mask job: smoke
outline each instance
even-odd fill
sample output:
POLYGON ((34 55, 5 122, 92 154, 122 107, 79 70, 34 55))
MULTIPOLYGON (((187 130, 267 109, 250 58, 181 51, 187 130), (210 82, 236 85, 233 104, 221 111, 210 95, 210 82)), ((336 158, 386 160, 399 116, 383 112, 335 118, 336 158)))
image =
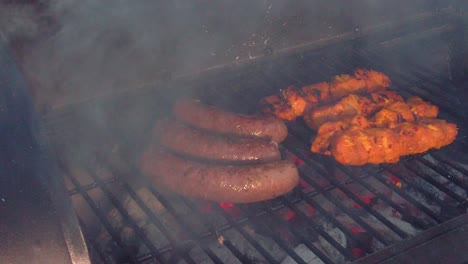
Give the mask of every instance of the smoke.
MULTIPOLYGON (((89 98, 101 93, 133 89, 144 86, 154 86, 161 77, 167 75, 177 76, 200 72, 205 69, 252 59, 264 56, 266 48, 272 48, 276 51, 305 42, 332 36, 349 31, 358 26, 377 24, 413 12, 420 12, 426 1, 419 0, 402 8, 395 4, 374 0, 362 0, 347 4, 343 1, 300 1, 260 0, 243 2, 222 0, 218 1, 199 0, 195 1, 131 1, 117 0, 113 1, 71 0, 39 0, 45 8, 41 15, 50 18, 55 26, 54 32, 35 44, 26 59, 24 68, 29 76, 38 86, 36 101, 40 104, 58 107, 89 98)), ((34 23, 29 23, 29 28, 35 28, 34 23)))
POLYGON ((29 38, 36 36, 38 32, 39 26, 39 20, 35 13, 34 8, 28 5, 20 5, 4 4, 0 6, 0 38, 7 42, 18 37, 29 38))
MULTIPOLYGON (((229 64, 234 64, 263 57, 269 47, 277 53, 286 48, 306 42, 332 37, 362 27, 396 20, 424 10, 427 0, 419 0, 403 5, 398 1, 394 2, 373 0, 347 1, 336 0, 328 1, 305 1, 259 0, 242 2, 225 0, 217 1, 200 0, 192 1, 152 1, 148 0, 134 1, 116 0, 112 1, 78 0, 39 0, 42 8, 38 11, 26 5, 17 6, 13 11, 2 8, 0 19, 2 31, 12 38, 22 34, 29 38, 35 35, 36 39, 26 52, 22 64, 29 81, 33 84, 36 104, 41 111, 47 106, 55 109, 120 91, 135 91, 143 87, 165 90, 176 90, 181 87, 164 87, 158 81, 165 76, 182 76, 229 64), (45 34, 42 27, 45 23, 48 27, 45 34)), ((127 117, 130 121, 120 121, 127 127, 145 123, 151 108, 140 107, 141 102, 132 97, 123 108, 117 106, 115 110, 120 111, 119 118, 127 117)), ((108 115, 96 108, 87 110, 86 115, 104 130, 113 122, 108 115)))

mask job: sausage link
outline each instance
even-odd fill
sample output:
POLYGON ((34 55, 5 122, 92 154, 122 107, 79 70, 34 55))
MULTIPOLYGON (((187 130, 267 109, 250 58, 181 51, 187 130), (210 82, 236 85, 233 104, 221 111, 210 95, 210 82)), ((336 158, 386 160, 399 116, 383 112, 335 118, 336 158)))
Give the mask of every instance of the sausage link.
POLYGON ((219 202, 244 203, 249 203, 272 199, 290 192, 298 183, 299 179, 297 168, 290 162, 285 160, 266 163, 259 165, 228 166, 220 165, 212 165, 185 160, 163 151, 156 147, 150 147, 143 155, 141 161, 141 168, 143 173, 156 185, 186 196, 219 202))
POLYGON ((215 107, 205 105, 198 101, 194 100, 181 100, 175 103, 174 110, 175 116, 180 120, 195 127, 224 134, 233 134, 245 136, 251 136, 269 138, 279 143, 285 139, 288 133, 286 125, 280 120, 271 116, 265 117, 241 115, 227 112, 215 107))
POLYGON ((267 139, 257 138, 244 138, 221 135, 216 135, 184 125, 176 121, 170 120, 163 120, 156 125, 155 136, 159 138, 161 145, 173 151, 193 157, 218 161, 235 162, 245 162, 254 163, 280 160, 281 156, 276 142, 267 139))

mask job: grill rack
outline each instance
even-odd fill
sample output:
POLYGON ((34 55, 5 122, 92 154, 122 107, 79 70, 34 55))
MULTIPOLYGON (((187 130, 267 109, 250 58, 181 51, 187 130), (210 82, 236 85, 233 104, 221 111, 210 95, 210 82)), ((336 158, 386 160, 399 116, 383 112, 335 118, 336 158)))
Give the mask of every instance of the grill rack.
MULTIPOLYGON (((431 176, 423 173, 414 164, 425 166, 465 191, 468 190, 468 170, 454 160, 461 158, 467 145, 463 111, 459 105, 450 105, 459 99, 442 88, 450 87, 449 91, 457 91, 456 85, 446 78, 435 74, 429 69, 418 65, 410 65, 410 71, 405 74, 383 67, 386 58, 393 55, 383 56, 372 50, 358 51, 353 58, 354 64, 324 58, 315 62, 332 68, 324 69, 319 77, 323 80, 332 73, 349 72, 355 65, 380 70, 391 75, 393 84, 403 96, 417 95, 439 106, 441 110, 440 117, 456 123, 459 127, 459 136, 453 144, 442 149, 404 158, 398 164, 355 168, 340 165, 326 157, 315 155, 306 155, 310 134, 300 122, 289 124, 290 134, 281 147, 282 154, 288 152, 301 159, 305 163, 300 166, 301 178, 315 190, 307 192, 301 187, 297 188, 293 194, 255 205, 238 206, 242 217, 234 218, 218 204, 212 203, 213 211, 226 219, 226 224, 214 227, 209 215, 201 213, 193 201, 182 197, 177 198, 190 209, 191 216, 206 224, 210 230, 199 234, 191 229, 191 225, 173 204, 175 202, 152 185, 147 186, 148 190, 173 216, 178 225, 189 235, 189 239, 181 239, 166 229, 164 225, 135 191, 124 175, 111 167, 113 177, 106 179, 100 178, 92 167, 86 164, 87 171, 94 181, 83 186, 63 161, 59 164, 74 187, 68 192, 72 196, 80 195, 86 201, 116 244, 116 251, 122 252, 119 261, 131 263, 174 263, 180 260, 190 263, 197 263, 189 251, 196 246, 214 263, 223 263, 207 242, 222 237, 229 237, 226 232, 233 229, 240 233, 249 244, 269 263, 280 262, 243 227, 247 224, 259 229, 264 227, 270 232, 272 240, 297 263, 306 263, 294 249, 275 232, 274 226, 262 225, 261 217, 266 217, 284 228, 325 263, 333 263, 332 259, 315 245, 298 227, 281 217, 279 211, 287 207, 310 228, 336 249, 346 260, 351 261, 358 259, 352 252, 352 247, 344 247, 338 242, 320 225, 301 211, 299 203, 304 202, 315 208, 318 214, 326 219, 345 234, 348 242, 362 249, 368 254, 375 252, 363 239, 352 232, 322 205, 314 198, 321 196, 386 247, 396 243, 391 241, 370 225, 348 205, 344 204, 331 193, 336 190, 342 191, 368 214, 374 217, 401 240, 410 236, 365 202, 348 187, 351 183, 359 185, 408 219, 414 218, 403 208, 371 185, 367 180, 374 179, 412 204, 431 221, 413 220, 415 226, 422 230, 426 230, 464 213, 468 207, 467 200, 444 185, 431 176), (406 191, 388 183, 384 175, 391 173, 400 179, 403 184, 442 206, 448 206, 445 201, 433 196, 429 191, 417 185, 401 172, 402 169, 448 195, 455 202, 451 206, 459 210, 446 219, 441 217, 406 191), (123 241, 122 236, 112 225, 96 203, 90 196, 89 192, 96 189, 101 190, 121 215, 126 223, 133 228, 138 238, 147 248, 147 253, 138 255, 135 248, 130 247, 123 241), (146 235, 145 231, 128 213, 122 203, 111 190, 113 183, 122 187, 166 238, 168 242, 166 246, 156 247, 146 235), (324 186, 313 177, 320 175, 328 181, 328 186, 324 186), (337 172, 347 175, 345 182, 334 177, 337 172), (458 171, 463 177, 457 177, 450 174, 447 169, 458 171), (434 160, 425 159, 429 154, 434 160)), ((300 73, 295 66, 289 71, 274 71, 257 74, 255 80, 248 80, 255 84, 256 93, 263 94, 274 92, 273 87, 285 87, 293 82, 299 85, 310 83, 306 66, 300 73)), ((79 215, 81 225, 97 260, 106 263, 113 263, 108 252, 100 246, 79 215)), ((223 244, 226 249, 242 263, 255 262, 240 251, 230 240, 226 239, 223 244)), ((237 97, 223 102, 243 102, 247 105, 255 105, 255 98, 250 98, 244 93, 235 93, 237 97)), ((127 173, 145 180, 136 168, 131 168, 127 173)), ((218 98, 223 94, 217 93, 208 94, 207 97, 218 98)), ((301 59, 306 63, 311 59, 306 56, 301 59)), ((106 164, 105 157, 102 157, 102 164, 106 164)))

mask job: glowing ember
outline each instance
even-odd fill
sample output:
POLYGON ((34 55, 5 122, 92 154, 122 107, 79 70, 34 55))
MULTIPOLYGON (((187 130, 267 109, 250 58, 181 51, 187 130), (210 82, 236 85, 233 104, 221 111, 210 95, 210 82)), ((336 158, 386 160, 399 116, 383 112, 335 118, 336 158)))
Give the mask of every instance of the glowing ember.
POLYGON ((282 214, 284 220, 289 221, 293 219, 295 217, 296 213, 294 212, 295 211, 290 210, 286 211, 286 212, 282 214))
POLYGON ((365 254, 363 250, 359 248, 353 248, 352 251, 353 256, 357 257, 358 258, 363 257, 365 254))
POLYGON ((397 188, 402 188, 402 184, 400 179, 394 175, 392 174, 391 173, 388 181, 389 183, 393 183, 397 188))
POLYGON ((234 207, 234 204, 232 203, 220 202, 219 205, 224 209, 226 209, 234 207))
POLYGON ((353 227, 352 226, 351 231, 353 234, 363 233, 365 232, 362 228, 358 227, 353 227))
POLYGON ((310 216, 314 216, 316 211, 314 207, 311 205, 308 204, 306 205, 307 211, 310 215, 310 216))
POLYGON ((222 209, 232 216, 235 217, 239 216, 241 211, 239 207, 234 205, 233 203, 220 202, 219 204, 222 209))
POLYGON ((303 164, 303 160, 297 157, 294 157, 293 162, 296 166, 299 166, 303 164))
MULTIPOLYGON (((375 198, 375 195, 371 194, 367 194, 365 195, 360 197, 360 198, 365 204, 370 205, 372 201, 373 198, 375 198)), ((362 207, 360 204, 354 203, 353 207, 361 209, 362 207)))
POLYGON ((300 179, 299 184, 303 189, 309 192, 312 192, 314 190, 313 187, 312 187, 306 182, 302 179, 300 179))

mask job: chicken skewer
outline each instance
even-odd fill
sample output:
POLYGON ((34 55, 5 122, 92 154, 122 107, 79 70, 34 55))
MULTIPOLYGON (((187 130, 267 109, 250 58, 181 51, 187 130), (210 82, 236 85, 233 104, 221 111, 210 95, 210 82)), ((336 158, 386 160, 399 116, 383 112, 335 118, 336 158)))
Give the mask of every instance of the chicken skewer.
POLYGON ((310 109, 324 103, 328 103, 339 99, 347 95, 355 93, 361 93, 365 92, 370 93, 381 90, 384 90, 390 86, 390 81, 389 77, 382 73, 371 70, 356 69, 353 76, 347 74, 337 75, 329 82, 323 82, 305 86, 300 89, 294 86, 290 86, 283 90, 278 94, 268 96, 262 99, 259 104, 263 112, 274 115, 280 119, 287 121, 293 121, 298 117, 302 116, 310 109))

